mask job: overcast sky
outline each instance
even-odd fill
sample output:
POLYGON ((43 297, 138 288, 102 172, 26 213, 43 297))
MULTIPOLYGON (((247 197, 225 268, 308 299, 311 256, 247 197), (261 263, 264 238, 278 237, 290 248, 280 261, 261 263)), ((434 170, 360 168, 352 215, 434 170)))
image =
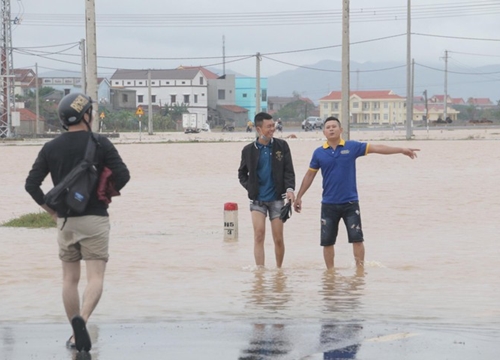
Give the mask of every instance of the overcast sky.
MULTIPOLYGON (((133 1, 115 0, 95 0, 97 17, 97 46, 99 74, 112 74, 115 68, 174 68, 180 65, 195 65, 212 66, 222 69, 222 43, 225 36, 226 68, 251 76, 255 76, 255 57, 249 57, 259 52, 265 55, 261 64, 261 76, 268 76, 300 66, 310 66, 323 59, 341 60, 342 0, 254 0, 250 1, 230 0, 190 0, 176 1, 154 0, 133 1), (149 60, 145 58, 163 58, 164 60, 149 60)), ((478 65, 500 64, 500 1, 432 0, 412 0, 412 57, 420 64, 444 66, 443 58, 445 50, 450 51, 450 66, 466 69, 478 65)), ((11 0, 11 17, 21 19, 13 25, 14 67, 30 67, 38 63, 40 73, 55 69, 79 71, 79 53, 78 46, 68 49, 85 36, 85 0, 11 0)), ((380 61, 406 63, 406 0, 350 0, 350 20, 351 60, 357 62, 380 61)))

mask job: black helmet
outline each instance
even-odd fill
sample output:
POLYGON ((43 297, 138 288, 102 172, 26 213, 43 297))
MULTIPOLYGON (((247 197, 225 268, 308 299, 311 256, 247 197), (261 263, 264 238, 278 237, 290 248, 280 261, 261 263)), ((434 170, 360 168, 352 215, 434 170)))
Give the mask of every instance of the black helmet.
POLYGON ((64 129, 67 129, 68 126, 74 125, 80 123, 85 113, 92 115, 92 99, 88 96, 84 94, 80 93, 70 93, 61 99, 58 106, 58 113, 60 121, 64 129))

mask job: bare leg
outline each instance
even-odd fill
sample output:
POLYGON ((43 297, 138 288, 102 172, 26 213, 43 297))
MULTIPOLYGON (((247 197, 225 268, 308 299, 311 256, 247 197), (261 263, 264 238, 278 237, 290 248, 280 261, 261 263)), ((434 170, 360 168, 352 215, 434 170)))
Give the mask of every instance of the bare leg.
POLYGON ((277 268, 281 268, 283 262, 285 250, 283 231, 283 223, 280 218, 276 218, 271 221, 271 225, 273 238, 275 247, 275 255, 277 268))
POLYGON ((353 252, 356 263, 356 266, 364 266, 364 262, 365 252, 364 244, 363 242, 359 242, 357 243, 353 243, 353 252))
POLYGON ((104 275, 106 266, 106 262, 102 260, 86 260, 87 276, 87 285, 84 292, 82 309, 81 314, 82 318, 87 322, 90 316, 94 310, 97 305, 102 294, 103 288, 104 275))
POLYGON ((265 262, 264 242, 265 238, 265 221, 266 217, 264 214, 257 211, 251 211, 252 220, 254 231, 254 252, 255 262, 257 266, 264 266, 265 262))
POLYGON ((334 246, 332 245, 330 246, 324 246, 323 249, 324 259, 327 269, 333 269, 334 265, 334 254, 335 256, 334 246))
POLYGON ((67 316, 69 321, 76 315, 80 315, 80 306, 78 289, 78 285, 80 277, 80 261, 72 262, 68 262, 62 261, 63 275, 63 290, 62 294, 63 298, 63 302, 67 316))

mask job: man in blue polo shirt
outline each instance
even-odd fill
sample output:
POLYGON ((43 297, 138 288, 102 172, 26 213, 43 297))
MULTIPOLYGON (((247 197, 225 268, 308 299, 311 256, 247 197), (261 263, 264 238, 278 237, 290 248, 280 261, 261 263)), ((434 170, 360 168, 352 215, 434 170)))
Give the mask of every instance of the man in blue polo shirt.
POLYGON ((338 225, 341 218, 344 222, 347 230, 349 243, 353 243, 353 252, 357 266, 363 266, 365 252, 356 181, 356 169, 355 162, 358 157, 371 153, 386 154, 403 154, 413 159, 417 157, 416 152, 420 149, 404 148, 370 144, 356 141, 346 141, 341 138, 342 128, 339 120, 334 117, 329 117, 325 120, 323 132, 327 140, 323 145, 314 151, 309 168, 304 177, 294 205, 295 212, 301 213, 301 199, 312 183, 317 173, 321 169, 323 180, 323 188, 321 212, 321 244, 327 270, 334 267, 334 247, 338 231, 338 225))

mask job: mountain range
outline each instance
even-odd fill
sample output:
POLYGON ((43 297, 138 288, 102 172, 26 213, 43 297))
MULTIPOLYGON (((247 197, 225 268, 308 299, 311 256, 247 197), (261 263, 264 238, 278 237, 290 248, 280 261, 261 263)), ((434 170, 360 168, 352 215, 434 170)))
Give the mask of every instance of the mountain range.
MULTIPOLYGON (((268 96, 291 96, 295 92, 312 100, 317 103, 319 99, 329 94, 330 91, 341 91, 341 61, 324 60, 317 63, 292 70, 288 70, 268 77, 268 96)), ((447 73, 447 94, 453 98, 462 98, 465 102, 469 98, 489 98, 495 105, 500 98, 500 64, 477 67, 457 68, 449 67, 447 73)), ((406 64, 398 62, 368 62, 364 63, 350 62, 350 90, 391 90, 397 95, 406 96, 406 64)), ((415 62, 414 71, 414 96, 421 96, 426 89, 428 97, 445 94, 445 77, 444 62, 435 64, 423 65, 415 62)))

